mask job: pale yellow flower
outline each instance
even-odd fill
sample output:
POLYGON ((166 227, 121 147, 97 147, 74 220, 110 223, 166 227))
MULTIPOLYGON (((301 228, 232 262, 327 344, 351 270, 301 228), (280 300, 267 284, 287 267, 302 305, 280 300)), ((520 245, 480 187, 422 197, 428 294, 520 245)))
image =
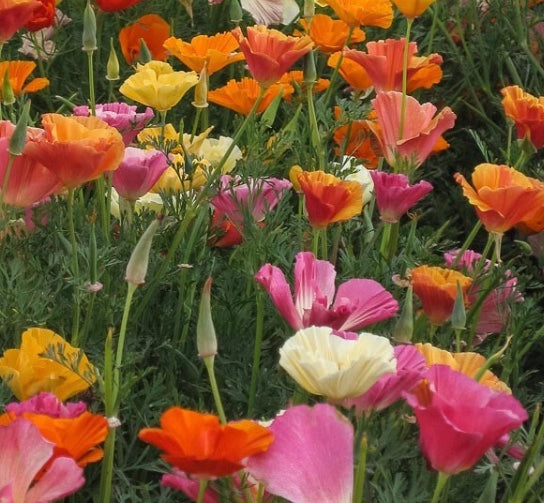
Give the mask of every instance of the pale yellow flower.
POLYGON ((144 65, 138 65, 137 72, 128 78, 119 89, 122 94, 127 97, 144 105, 149 106, 161 112, 165 112, 178 104, 186 92, 198 83, 198 77, 196 72, 192 72, 175 71, 168 63, 157 61, 151 61, 144 65))
POLYGON ((96 381, 95 370, 81 350, 73 347, 60 336, 51 330, 40 328, 30 328, 22 334, 21 348, 6 350, 0 361, 0 377, 4 379, 18 400, 25 400, 43 391, 49 391, 56 395, 59 400, 63 401, 85 390, 96 381))
POLYGON ((323 396, 335 401, 362 395, 384 374, 396 372, 396 362, 392 345, 385 337, 364 333, 356 340, 347 340, 333 334, 332 329, 328 327, 309 327, 299 331, 285 342, 280 351, 280 364, 299 385, 310 393, 323 396))

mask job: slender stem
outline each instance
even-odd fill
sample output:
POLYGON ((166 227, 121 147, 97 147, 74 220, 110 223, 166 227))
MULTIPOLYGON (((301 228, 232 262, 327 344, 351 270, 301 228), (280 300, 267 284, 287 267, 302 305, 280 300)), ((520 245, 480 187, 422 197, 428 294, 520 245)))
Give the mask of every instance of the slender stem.
POLYGON ((110 503, 111 499, 112 484, 113 478, 114 450, 115 446, 116 428, 109 428, 104 448, 104 456, 102 464, 100 491, 100 497, 99 501, 102 503, 110 503))
POLYGON ((360 443, 359 447, 359 451, 358 462, 356 471, 355 476, 354 488, 353 503, 362 503, 363 499, 363 495, 366 470, 366 460, 368 448, 368 439, 366 433, 363 433, 360 443))
POLYGON ((494 257, 496 261, 496 263, 500 265, 502 263, 501 256, 501 252, 503 233, 492 233, 495 246, 494 255, 494 257))
POLYGON ((312 246, 312 251, 316 259, 318 258, 319 243, 320 235, 320 230, 318 229, 313 228, 312 231, 313 235, 312 246))
POLYGON ((202 112, 202 107, 197 107, 196 112, 191 133, 190 142, 192 143, 198 129, 198 124, 199 126, 200 119, 202 112))
POLYGON ((407 25, 406 30, 404 51, 403 60, 402 85, 402 91, 401 108, 400 115, 399 136, 399 140, 403 139, 405 116, 406 108, 407 86, 407 73, 408 67, 409 49, 410 35, 413 19, 407 17, 407 25))
POLYGON ((68 197, 67 204, 68 216, 69 236, 71 245, 72 261, 72 272, 74 280, 73 303, 73 313, 72 336, 71 342, 74 346, 78 346, 79 332, 79 319, 80 315, 79 294, 79 276, 78 253, 75 230, 73 209, 74 205, 74 193, 75 189, 71 188, 68 191, 68 197))
POLYGON ((446 483, 448 480, 450 475, 442 472, 438 472, 438 476, 437 481, 434 492, 432 498, 431 503, 438 503, 442 492, 446 483))
POLYGON ((226 424, 227 422, 226 417, 222 403, 215 375, 214 366, 214 356, 210 356, 203 359, 207 371, 214 400, 219 417, 222 424, 226 424))
POLYGON ((514 124, 512 121, 508 121, 508 127, 507 142, 506 159, 506 163, 509 167, 510 166, 511 158, 511 150, 513 131, 514 124))
POLYGON ((482 226, 482 222, 478 219, 464 242, 462 246, 459 250, 453 262, 452 267, 456 268, 463 255, 472 243, 482 226))
POLYGON ((201 479, 199 483, 199 487, 198 494, 196 502, 199 503, 203 503, 204 499, 205 492, 207 487, 208 481, 207 479, 201 479))
POLYGON ((264 305, 262 291, 258 288, 255 292, 256 308, 256 321, 254 350, 252 370, 249 394, 248 403, 248 417, 252 416, 254 411, 255 399, 258 385, 260 365, 262 341, 263 335, 264 313, 264 305))
POLYGON ((328 260, 328 243, 327 228, 325 228, 320 231, 321 237, 321 259, 324 260, 328 260))
POLYGON ((94 116, 96 115, 96 100, 95 95, 94 76, 93 61, 93 57, 94 51, 87 51, 88 61, 88 68, 89 90, 90 115, 94 116))

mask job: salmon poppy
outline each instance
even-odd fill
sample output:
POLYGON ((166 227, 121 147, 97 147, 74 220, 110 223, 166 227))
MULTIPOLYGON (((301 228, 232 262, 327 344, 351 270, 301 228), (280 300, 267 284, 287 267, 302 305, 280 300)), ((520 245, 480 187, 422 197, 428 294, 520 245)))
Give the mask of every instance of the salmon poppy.
POLYGON ((402 14, 406 17, 410 19, 416 18, 424 13, 431 4, 433 4, 435 0, 392 0, 395 5, 402 14))
MULTIPOLYGON (((399 92, 402 88, 403 63, 405 44, 405 38, 381 40, 376 42, 368 42, 366 46, 366 52, 350 49, 344 49, 344 57, 353 61, 362 66, 369 76, 376 91, 387 91, 394 90, 399 92)), ((408 49, 407 92, 411 92, 419 88, 429 88, 440 81, 442 77, 441 65, 443 60, 439 54, 434 54, 424 57, 415 56, 418 50, 416 42, 410 42, 408 49)))
MULTIPOLYGON (((25 85, 25 83, 32 72, 36 67, 36 63, 28 61, 15 60, 17 61, 6 61, 0 62, 0 83, 4 81, 6 73, 12 90, 15 96, 19 96, 24 93, 31 93, 39 91, 49 85, 49 79, 40 77, 33 79, 25 85)), ((2 87, 0 84, 0 101, 3 99, 2 87)))
POLYGON ((311 226, 317 229, 323 229, 332 223, 346 221, 361 213, 363 205, 363 189, 360 183, 353 181, 346 181, 321 171, 303 172, 298 175, 298 181, 305 198, 305 205, 311 226))
POLYGON ((422 302, 423 310, 425 314, 433 325, 443 325, 448 319, 452 313, 457 292, 457 284, 459 283, 462 288, 465 304, 468 302, 467 295, 467 291, 472 283, 472 279, 457 271, 440 267, 435 267, 423 265, 415 268, 411 270, 413 290, 422 302))
POLYGON ((171 37, 164 42, 164 48, 189 68, 199 74, 207 63, 207 72, 209 76, 230 64, 244 59, 244 55, 239 52, 234 52, 239 48, 239 44, 231 32, 225 33, 218 33, 212 36, 204 35, 199 35, 192 38, 190 42, 185 42, 179 38, 171 37))
POLYGON ((353 28, 360 26, 374 26, 384 28, 390 28, 393 18, 393 10, 390 0, 324 0, 331 7, 341 20, 349 26, 353 28))
POLYGON ((520 222, 527 221, 536 216, 537 212, 541 212, 544 204, 544 193, 541 182, 526 176, 513 168, 507 166, 484 163, 476 166, 472 174, 472 187, 462 174, 456 172, 455 177, 456 182, 462 186, 463 194, 474 207, 478 216, 488 231, 497 234, 502 234, 520 222))
POLYGON ((98 5, 100 9, 106 12, 114 12, 126 9, 142 1, 143 0, 95 0, 98 5))
POLYGON ((239 27, 235 28, 232 33, 238 42, 244 55, 250 72, 262 87, 268 87, 279 80, 283 74, 289 70, 293 64, 312 49, 313 43, 309 36, 297 37, 287 36, 277 30, 260 25, 247 28, 247 37, 245 37, 239 27))
POLYGON ((137 61, 140 55, 140 40, 144 41, 154 60, 158 60, 163 61, 167 59, 167 54, 163 45, 170 35, 170 25, 162 18, 155 14, 149 14, 143 16, 131 24, 120 30, 119 35, 119 40, 122 52, 126 62, 130 65, 137 61))
MULTIPOLYGON (((310 25, 304 18, 299 21, 304 29, 311 38, 318 50, 326 54, 332 53, 341 50, 346 44, 349 31, 349 27, 343 20, 336 20, 324 14, 314 14, 310 25)), ((352 44, 363 42, 367 36, 359 27, 355 27, 348 42, 352 44)))
POLYGON ((327 59, 327 65, 332 68, 336 68, 340 57, 342 58, 338 71, 342 78, 356 91, 362 91, 372 87, 372 80, 364 68, 353 60, 343 57, 341 52, 335 52, 327 59))
MULTIPOLYGON (((231 80, 224 86, 208 92, 208 98, 209 102, 222 106, 243 115, 248 115, 251 109, 257 100, 260 93, 260 87, 258 82, 254 79, 246 77, 239 81, 231 80)), ((293 94, 294 90, 293 86, 286 84, 272 84, 266 90, 256 112, 260 113, 267 109, 278 93, 282 92, 284 98, 293 94)))
POLYGON ((40 8, 41 4, 39 0, 0 0, 0 19, 2 20, 0 24, 0 45, 8 40, 33 17, 35 10, 40 8))
POLYGON ((266 451, 273 441, 273 435, 265 428, 250 420, 241 420, 221 425, 217 416, 202 413, 178 407, 172 407, 162 414, 160 421, 161 428, 143 428, 139 434, 140 440, 153 445, 163 451, 162 457, 165 461, 189 474, 207 478, 225 476, 243 468, 246 457, 266 451))

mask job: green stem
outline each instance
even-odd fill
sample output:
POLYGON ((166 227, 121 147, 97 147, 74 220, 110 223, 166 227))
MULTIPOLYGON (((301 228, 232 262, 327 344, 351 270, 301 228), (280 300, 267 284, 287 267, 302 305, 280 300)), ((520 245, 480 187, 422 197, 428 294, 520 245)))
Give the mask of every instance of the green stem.
POLYGON ((400 224, 399 222, 392 223, 384 222, 384 227, 380 249, 381 254, 388 262, 392 260, 396 253, 398 247, 398 243, 400 224))
POLYGON ((368 448, 368 439, 366 433, 363 433, 360 443, 359 448, 358 462, 356 471, 355 476, 354 488, 353 503, 362 503, 366 470, 366 460, 368 448))
POLYGON ((202 112, 202 108, 198 107, 196 110, 195 118, 194 118, 192 130, 191 132, 190 143, 192 143, 198 129, 198 124, 199 126, 200 119, 202 112))
POLYGON ((264 305, 262 292, 258 288, 255 293, 256 307, 256 321, 254 350, 252 370, 251 379, 248 402, 248 417, 252 416, 254 411, 255 399, 258 385, 262 343, 264 318, 264 305))
POLYGON ((402 85, 402 91, 401 108, 400 115, 399 136, 399 140, 402 140, 403 136, 406 108, 407 86, 407 75, 409 52, 410 35, 413 19, 407 17, 407 22, 403 60, 402 85))
POLYGON ((90 114, 95 117, 96 113, 96 100, 95 95, 94 76, 93 61, 93 57, 94 51, 87 51, 88 63, 89 92, 90 114))
POLYGON ((320 235, 320 230, 318 229, 313 228, 312 231, 312 251, 316 259, 318 258, 319 243, 320 235))
POLYGON ((226 424, 227 422, 226 417, 222 403, 215 375, 214 366, 214 356, 210 356, 203 359, 207 371, 214 400, 219 417, 222 424, 226 424))
POLYGON ((437 481, 434 492, 432 498, 431 503, 438 503, 440 499, 440 497, 445 485, 448 480, 450 476, 450 475, 442 472, 438 472, 438 476, 437 481))
POLYGON ((67 204, 68 216, 69 236, 71 245, 72 261, 72 272, 74 280, 73 303, 73 318, 71 343, 77 348, 79 336, 79 319, 80 315, 79 294, 79 275, 78 250, 75 231, 73 210, 74 204, 74 189, 70 188, 68 191, 68 197, 67 204))
POLYGON ((321 239, 321 259, 324 260, 328 260, 328 246, 327 229, 325 228, 321 230, 320 229, 321 239))
POLYGON ((204 499, 205 492, 208 484, 208 480, 206 479, 201 479, 199 483, 199 489, 197 498, 196 502, 199 503, 203 503, 204 499))

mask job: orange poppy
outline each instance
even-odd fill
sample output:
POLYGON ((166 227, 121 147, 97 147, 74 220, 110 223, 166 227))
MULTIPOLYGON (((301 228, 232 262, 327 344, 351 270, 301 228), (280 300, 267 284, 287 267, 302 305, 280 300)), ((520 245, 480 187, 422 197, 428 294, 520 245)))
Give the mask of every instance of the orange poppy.
POLYGON ((96 117, 67 117, 57 114, 43 114, 42 119, 42 124, 45 134, 43 138, 29 141, 25 149, 27 155, 41 163, 61 180, 64 185, 69 188, 75 188, 86 182, 96 179, 104 172, 116 170, 123 158, 124 152, 124 144, 121 134, 115 129, 96 117))
POLYGON ((39 0, 0 0, 0 45, 8 40, 33 17, 35 10, 41 7, 39 0))
POLYGON ((501 90, 503 97, 502 103, 504 110, 506 116, 515 122, 518 138, 528 138, 537 150, 544 146, 544 97, 536 97, 524 91, 518 86, 509 86, 501 90))
POLYGON ((162 18, 155 14, 149 14, 143 16, 131 24, 120 30, 119 35, 119 40, 122 52, 126 62, 130 65, 137 61, 140 55, 140 40, 144 41, 154 60, 166 61, 167 55, 163 45, 170 35, 170 25, 162 18))
MULTIPOLYGON (((475 352, 468 352, 452 353, 448 351, 440 349, 428 343, 416 343, 414 346, 422 355, 425 359, 427 367, 434 365, 446 365, 453 369, 466 375, 471 378, 475 378, 481 368, 485 365, 486 361, 485 357, 475 352)), ((510 388, 494 374, 490 371, 486 370, 479 380, 480 384, 487 386, 500 392, 504 392, 511 394, 510 388)))
MULTIPOLYGON (((260 93, 260 87, 258 82, 254 79, 245 77, 239 81, 231 80, 223 87, 208 92, 208 101, 224 107, 243 115, 247 116, 257 99, 260 93)), ((266 89, 261 102, 257 110, 257 114, 263 112, 270 104, 279 92, 283 92, 283 97, 286 98, 294 93, 294 88, 288 84, 273 84, 266 89)))
POLYGON ((0 101, 3 99, 2 86, 1 84, 4 80, 6 72, 8 72, 8 78, 12 89, 15 96, 19 96, 23 93, 31 93, 39 91, 49 85, 49 80, 46 78, 35 78, 25 85, 26 81, 32 72, 36 67, 36 63, 29 61, 6 61, 0 62, 0 101))
MULTIPOLYGON (((405 43, 405 38, 381 40, 376 42, 369 42, 366 46, 366 52, 350 49, 344 50, 344 57, 353 61, 362 67, 368 74, 376 91, 388 91, 392 90, 401 91, 402 86, 403 63, 405 43)), ((424 57, 415 56, 418 50, 416 42, 410 42, 408 53, 407 90, 410 93, 419 88, 429 88, 440 81, 442 77, 441 65, 443 60, 439 54, 434 54, 424 57)))
MULTIPOLYGON (((294 70, 284 74, 277 83, 291 86, 292 83, 295 83, 304 91, 306 87, 306 83, 304 80, 304 75, 303 71, 299 70, 294 70)), ((322 78, 318 78, 314 84, 312 89, 314 93, 321 92, 327 89, 330 84, 330 80, 322 78)), ((290 102, 291 95, 290 93, 285 95, 285 99, 290 102)))
POLYGON ((219 33, 212 36, 204 35, 199 35, 192 38, 190 43, 184 42, 183 40, 173 37, 168 38, 164 43, 164 47, 173 55, 189 68, 194 71, 200 73, 207 62, 207 73, 210 75, 230 64, 244 59, 244 55, 239 52, 234 52, 240 47, 234 36, 229 32, 225 33, 219 33))
POLYGON ((361 213, 363 205, 363 188, 360 183, 353 181, 346 181, 321 171, 301 172, 297 178, 305 198, 305 205, 311 226, 317 229, 323 229, 332 223, 346 221, 361 213))
POLYGON ((163 451, 162 457, 165 461, 189 474, 204 477, 222 477, 244 468, 243 460, 249 456, 266 451, 273 441, 273 435, 265 428, 250 420, 241 420, 222 425, 216 416, 177 407, 172 407, 162 414, 160 421, 161 428, 147 428, 140 430, 139 439, 152 445, 163 451))
POLYGON ((417 17, 424 13, 430 5, 434 3, 435 0, 392 0, 400 12, 406 17, 412 19, 417 17))
MULTIPOLYGON (((313 41, 316 47, 322 52, 327 54, 339 51, 345 46, 349 30, 349 26, 344 21, 332 19, 331 17, 323 14, 317 14, 313 16, 310 27, 306 20, 302 18, 299 22, 313 41)), ((358 27, 355 27, 351 35, 349 42, 351 44, 359 43, 364 41, 366 37, 365 33, 358 27)), ((295 30, 295 34, 300 34, 295 30)))
POLYGON ((343 57, 341 52, 334 53, 328 58, 327 65, 332 68, 336 68, 339 59, 342 55, 342 60, 338 71, 341 76, 354 90, 359 91, 365 90, 372 86, 372 80, 364 68, 353 60, 343 57))
POLYGON ((239 26, 231 32, 237 40, 244 55, 250 72, 262 87, 267 87, 276 82, 291 68, 293 64, 312 49, 313 43, 309 36, 297 37, 288 36, 275 29, 260 25, 247 28, 247 36, 245 38, 239 26))
POLYGON ((381 156, 380 147, 366 120, 354 120, 346 124, 341 126, 334 131, 333 139, 337 146, 334 153, 339 156, 344 149, 344 155, 352 156, 364 162, 364 166, 368 169, 375 169, 379 162, 381 156))
POLYGON ((393 10, 390 0, 324 0, 331 7, 341 20, 342 20, 349 26, 354 28, 361 25, 368 26, 374 26, 384 28, 390 28, 393 18, 393 10))
POLYGON ((520 222, 529 221, 542 211, 544 203, 544 192, 541 182, 524 175, 513 168, 507 166, 484 163, 476 166, 472 174, 472 187, 462 174, 456 173, 454 177, 457 183, 461 185, 464 195, 475 208, 477 214, 487 230, 496 234, 502 234, 520 222))
POLYGON ((472 279, 457 271, 444 268, 422 265, 411 270, 412 283, 414 293, 418 296, 422 303, 423 307, 423 311, 433 325, 443 325, 448 319, 452 313, 457 292, 457 284, 460 284, 463 292, 465 303, 469 302, 466 293, 472 283, 472 279))

